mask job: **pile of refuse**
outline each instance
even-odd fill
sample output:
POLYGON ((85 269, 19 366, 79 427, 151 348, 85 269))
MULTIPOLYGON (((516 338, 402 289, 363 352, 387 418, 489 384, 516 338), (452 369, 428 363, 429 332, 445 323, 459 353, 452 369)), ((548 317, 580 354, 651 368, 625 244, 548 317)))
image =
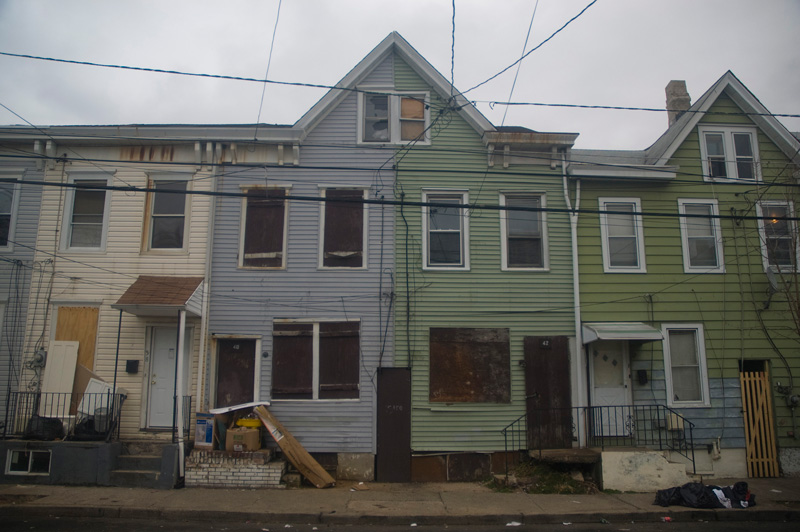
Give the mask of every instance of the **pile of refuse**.
POLYGON ((755 506, 755 495, 750 492, 746 482, 737 482, 730 486, 723 487, 711 485, 704 485, 698 482, 690 482, 682 486, 669 488, 657 491, 654 504, 666 507, 673 505, 677 505, 695 508, 746 508, 755 506))

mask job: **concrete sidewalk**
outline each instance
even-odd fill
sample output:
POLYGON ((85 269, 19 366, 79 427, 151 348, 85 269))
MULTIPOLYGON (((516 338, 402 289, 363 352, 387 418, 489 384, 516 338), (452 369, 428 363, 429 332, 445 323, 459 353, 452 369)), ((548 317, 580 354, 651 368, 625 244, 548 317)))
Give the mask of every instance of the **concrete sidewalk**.
MULTIPOLYGON (((524 524, 567 523, 622 523, 656 521, 668 516, 674 521, 800 521, 800 479, 796 478, 747 479, 758 504, 754 508, 734 510, 700 510, 674 506, 668 508, 652 505, 656 493, 641 493, 578 495, 533 495, 520 492, 500 494, 478 483, 435 483, 401 484, 341 482, 334 488, 322 490, 312 488, 260 490, 186 488, 168 491, 110 487, 76 487, 20 485, 0 485, 0 516, 22 517, 47 514, 55 516, 141 518, 172 520, 214 520, 325 524, 467 525, 520 523, 524 524)), ((717 479, 710 483, 725 486, 741 479, 717 479)))

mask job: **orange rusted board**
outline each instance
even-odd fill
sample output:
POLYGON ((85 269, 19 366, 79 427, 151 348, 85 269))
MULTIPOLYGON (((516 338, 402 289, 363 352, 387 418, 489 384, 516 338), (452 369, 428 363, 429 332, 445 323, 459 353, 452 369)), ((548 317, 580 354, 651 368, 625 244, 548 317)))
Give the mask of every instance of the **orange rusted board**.
POLYGON ((326 488, 334 485, 335 481, 278 420, 263 406, 259 406, 253 409, 272 437, 280 447, 286 457, 300 473, 318 488, 326 488))

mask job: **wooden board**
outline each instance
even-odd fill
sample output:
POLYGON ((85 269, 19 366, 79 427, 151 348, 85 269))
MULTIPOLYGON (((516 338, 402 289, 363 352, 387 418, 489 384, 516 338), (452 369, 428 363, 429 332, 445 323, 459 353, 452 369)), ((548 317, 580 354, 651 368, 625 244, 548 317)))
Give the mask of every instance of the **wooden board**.
POLYGON ((41 388, 42 393, 44 394, 39 406, 39 415, 43 417, 63 417, 69 414, 73 384, 75 375, 79 349, 78 342, 64 341, 52 341, 49 347, 41 388))
POLYGON ((318 488, 327 488, 335 485, 335 481, 290 433, 264 406, 259 406, 253 409, 263 423, 286 457, 298 471, 318 488))
POLYGON ((772 402, 772 394, 768 372, 740 372, 745 430, 748 476, 752 478, 771 477, 779 476, 772 402))
POLYGON ((94 370, 94 360, 97 337, 97 328, 99 312, 99 307, 73 307, 63 306, 58 308, 55 336, 54 341, 74 341, 79 342, 78 355, 78 363, 90 370, 94 370))

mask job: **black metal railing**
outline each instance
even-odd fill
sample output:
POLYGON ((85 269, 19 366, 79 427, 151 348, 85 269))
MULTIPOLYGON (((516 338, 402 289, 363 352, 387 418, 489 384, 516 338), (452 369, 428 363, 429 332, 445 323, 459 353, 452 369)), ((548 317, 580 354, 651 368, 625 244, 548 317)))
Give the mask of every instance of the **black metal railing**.
POLYGON ((676 452, 692 463, 692 471, 696 473, 693 437, 694 424, 674 410, 663 405, 621 405, 614 406, 578 407, 555 409, 533 409, 501 430, 504 436, 506 456, 511 451, 541 451, 547 449, 560 449, 576 447, 642 447, 676 452))
POLYGON ((119 438, 119 419, 125 395, 112 393, 108 392, 92 393, 10 392, 5 417, 5 425, 3 429, 3 437, 45 440, 73 440, 110 441, 119 438))

